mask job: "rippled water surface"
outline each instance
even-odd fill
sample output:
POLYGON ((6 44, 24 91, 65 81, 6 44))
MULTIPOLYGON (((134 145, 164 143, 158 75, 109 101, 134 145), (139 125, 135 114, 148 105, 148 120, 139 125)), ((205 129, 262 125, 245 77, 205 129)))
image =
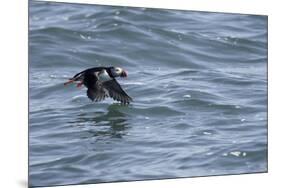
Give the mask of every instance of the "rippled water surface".
POLYGON ((214 175, 267 172, 267 17, 263 16, 199 12, 152 9, 38 2, 31 1, 29 19, 29 149, 29 169, 30 185, 37 186, 90 183, 214 175), (76 88, 74 84, 66 87, 62 84, 75 74, 87 68, 101 66, 120 66, 128 71, 128 78, 117 80, 135 101, 128 106, 122 106, 110 99, 95 104, 86 97, 86 88, 76 88))

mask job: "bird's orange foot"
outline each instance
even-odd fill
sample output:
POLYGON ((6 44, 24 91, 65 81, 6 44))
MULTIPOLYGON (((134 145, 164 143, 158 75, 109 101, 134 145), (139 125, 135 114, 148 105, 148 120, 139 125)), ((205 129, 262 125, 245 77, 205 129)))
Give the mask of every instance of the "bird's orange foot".
POLYGON ((65 86, 75 81, 70 79, 69 81, 64 83, 65 86))
POLYGON ((81 82, 77 84, 77 87, 81 87, 83 84, 83 82, 81 82))

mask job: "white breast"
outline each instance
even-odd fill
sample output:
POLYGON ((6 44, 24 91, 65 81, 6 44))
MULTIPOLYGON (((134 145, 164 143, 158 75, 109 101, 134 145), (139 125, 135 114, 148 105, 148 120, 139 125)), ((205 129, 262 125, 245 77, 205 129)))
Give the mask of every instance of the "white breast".
POLYGON ((102 82, 108 81, 113 79, 108 75, 107 71, 103 70, 105 71, 101 71, 98 75, 99 80, 102 82))

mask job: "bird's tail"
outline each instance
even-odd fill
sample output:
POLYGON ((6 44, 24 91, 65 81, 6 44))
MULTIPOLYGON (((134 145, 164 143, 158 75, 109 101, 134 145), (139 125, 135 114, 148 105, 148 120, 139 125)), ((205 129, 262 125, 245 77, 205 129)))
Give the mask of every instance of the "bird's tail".
POLYGON ((67 82, 64 83, 65 86, 76 81, 83 80, 84 76, 84 72, 86 71, 81 71, 83 72, 78 73, 74 76, 72 77, 74 78, 70 78, 67 82))

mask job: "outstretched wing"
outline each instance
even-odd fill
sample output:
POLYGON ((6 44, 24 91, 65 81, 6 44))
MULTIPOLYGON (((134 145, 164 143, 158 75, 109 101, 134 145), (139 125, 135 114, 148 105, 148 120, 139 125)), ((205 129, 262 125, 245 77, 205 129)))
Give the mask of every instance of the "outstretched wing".
POLYGON ((107 91, 108 91, 109 95, 109 96, 115 100, 119 101, 123 104, 130 104, 128 103, 132 102, 132 98, 129 96, 127 94, 121 87, 118 82, 114 79, 107 81, 102 83, 102 84, 107 91))
POLYGON ((85 76, 83 81, 85 86, 88 88, 87 93, 88 99, 89 97, 92 101, 97 102, 103 100, 107 97, 108 97, 107 91, 103 88, 102 84, 98 79, 97 74, 96 72, 92 73, 87 72, 85 76))
POLYGON ((87 94, 88 98, 90 98, 92 101, 97 102, 98 102, 105 99, 105 98, 109 96, 108 95, 105 89, 104 89, 99 81, 97 81, 93 86, 92 84, 89 88, 88 86, 87 94))

